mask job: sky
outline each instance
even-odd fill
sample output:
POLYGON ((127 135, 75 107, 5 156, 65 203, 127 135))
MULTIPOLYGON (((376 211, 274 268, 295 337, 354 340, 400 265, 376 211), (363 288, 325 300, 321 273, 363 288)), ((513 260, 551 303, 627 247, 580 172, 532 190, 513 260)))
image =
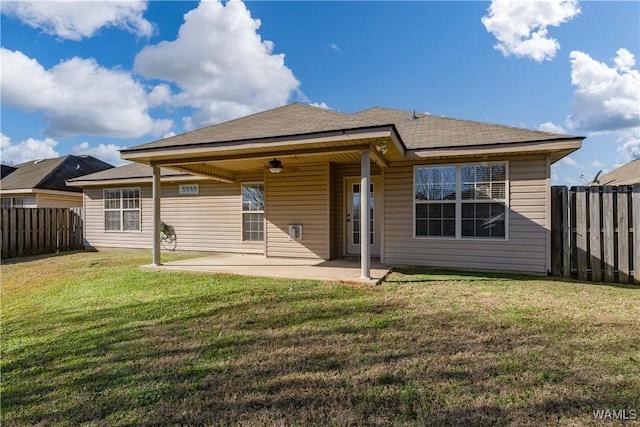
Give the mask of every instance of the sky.
POLYGON ((129 1, 1 1, 1 16, 0 79, 1 112, 0 156, 2 163, 10 164, 70 154, 89 154, 115 165, 121 165, 118 150, 294 102, 303 102, 349 114, 376 106, 588 137, 581 149, 552 166, 553 184, 578 185, 640 156, 640 1, 516 0, 464 1, 319 1, 129 1))

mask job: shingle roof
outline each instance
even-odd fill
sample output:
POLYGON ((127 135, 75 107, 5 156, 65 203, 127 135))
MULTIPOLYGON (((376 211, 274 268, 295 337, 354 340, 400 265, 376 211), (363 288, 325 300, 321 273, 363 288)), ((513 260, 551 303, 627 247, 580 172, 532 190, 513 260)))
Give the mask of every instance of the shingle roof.
POLYGON ((207 143, 225 142, 307 134, 355 128, 369 127, 373 124, 366 121, 350 115, 322 108, 299 103, 293 103, 288 105, 232 120, 157 141, 137 146, 132 148, 134 150, 150 148, 157 148, 207 143))
POLYGON ((450 147, 574 139, 581 137, 532 130, 493 124, 421 114, 415 116, 411 112, 380 107, 376 107, 353 114, 347 114, 299 103, 287 105, 168 138, 122 150, 124 152, 149 149, 190 146, 194 145, 282 137, 390 125, 394 125, 403 141, 408 149, 421 149, 441 147, 450 147))
POLYGON ((113 166, 91 156, 82 156, 68 155, 63 157, 33 161, 20 164, 16 166, 17 170, 0 180, 0 190, 42 189, 79 192, 79 188, 69 187, 66 186, 66 180, 98 171, 113 168, 113 166))
POLYGON ((12 166, 2 164, 1 166, 0 164, 0 179, 10 174, 16 170, 17 170, 17 168, 12 166))
MULTIPOLYGON (((78 177, 74 179, 70 179, 69 182, 86 181, 99 181, 125 179, 140 178, 152 178, 152 167, 149 165, 137 163, 131 163, 125 165, 78 177)), ((190 175, 163 168, 161 168, 161 176, 165 177, 172 176, 188 176, 190 175)))
POLYGON ((629 185, 640 184, 640 158, 628 163, 601 176, 598 181, 600 185, 629 185))
POLYGON ((375 107, 353 114, 353 116, 376 124, 394 124, 408 149, 419 149, 443 147, 453 147, 507 143, 542 141, 558 139, 577 138, 568 135, 545 132, 500 125, 422 114, 415 114, 409 111, 398 110, 381 107, 375 107))

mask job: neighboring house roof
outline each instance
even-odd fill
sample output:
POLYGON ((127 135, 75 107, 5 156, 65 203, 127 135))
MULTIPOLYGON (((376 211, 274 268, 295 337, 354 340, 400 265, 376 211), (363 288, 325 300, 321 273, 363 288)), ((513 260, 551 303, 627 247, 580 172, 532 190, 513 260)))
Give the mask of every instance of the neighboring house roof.
POLYGON ((10 174, 16 170, 18 169, 16 167, 2 164, 1 166, 0 164, 0 179, 10 174))
POLYGON ((32 161, 20 164, 16 166, 17 170, 0 180, 0 191, 17 190, 53 190, 60 191, 81 192, 81 189, 67 186, 65 180, 107 169, 113 168, 113 166, 107 163, 88 155, 74 156, 76 155, 68 155, 63 157, 32 161))
POLYGON ((599 185, 629 185, 640 184, 640 158, 632 161, 599 177, 598 181, 599 185))
POLYGON ((147 150, 193 146, 201 144, 223 143, 341 131, 387 126, 394 127, 407 148, 412 149, 423 149, 439 147, 460 147, 476 145, 581 139, 580 137, 477 122, 422 114, 416 115, 407 111, 376 107, 353 114, 347 114, 299 103, 293 103, 288 105, 153 142, 122 150, 123 153, 147 150))
MULTIPOLYGON (((103 184, 111 181, 115 183, 129 180, 139 182, 151 182, 152 178, 152 167, 145 164, 135 163, 131 163, 122 166, 109 169, 68 180, 68 185, 77 186, 90 185, 94 183, 98 183, 103 184)), ((161 168, 161 176, 164 180, 180 178, 185 179, 201 179, 190 175, 170 170, 165 168, 161 168)))

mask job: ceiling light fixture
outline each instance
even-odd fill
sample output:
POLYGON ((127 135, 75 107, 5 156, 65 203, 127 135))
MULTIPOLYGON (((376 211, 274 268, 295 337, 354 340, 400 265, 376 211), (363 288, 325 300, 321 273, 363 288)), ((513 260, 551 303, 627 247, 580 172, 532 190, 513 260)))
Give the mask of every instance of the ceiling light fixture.
POLYGON ((282 170, 282 162, 275 158, 273 160, 269 161, 269 171, 272 173, 280 173, 282 170))

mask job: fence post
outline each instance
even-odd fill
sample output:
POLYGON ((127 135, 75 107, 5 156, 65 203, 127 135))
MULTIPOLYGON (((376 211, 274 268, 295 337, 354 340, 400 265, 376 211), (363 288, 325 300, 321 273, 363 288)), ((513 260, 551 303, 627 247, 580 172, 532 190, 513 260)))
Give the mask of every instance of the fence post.
POLYGON ((632 189, 632 204, 633 230, 633 267, 635 284, 640 284, 640 185, 634 185, 632 189))

